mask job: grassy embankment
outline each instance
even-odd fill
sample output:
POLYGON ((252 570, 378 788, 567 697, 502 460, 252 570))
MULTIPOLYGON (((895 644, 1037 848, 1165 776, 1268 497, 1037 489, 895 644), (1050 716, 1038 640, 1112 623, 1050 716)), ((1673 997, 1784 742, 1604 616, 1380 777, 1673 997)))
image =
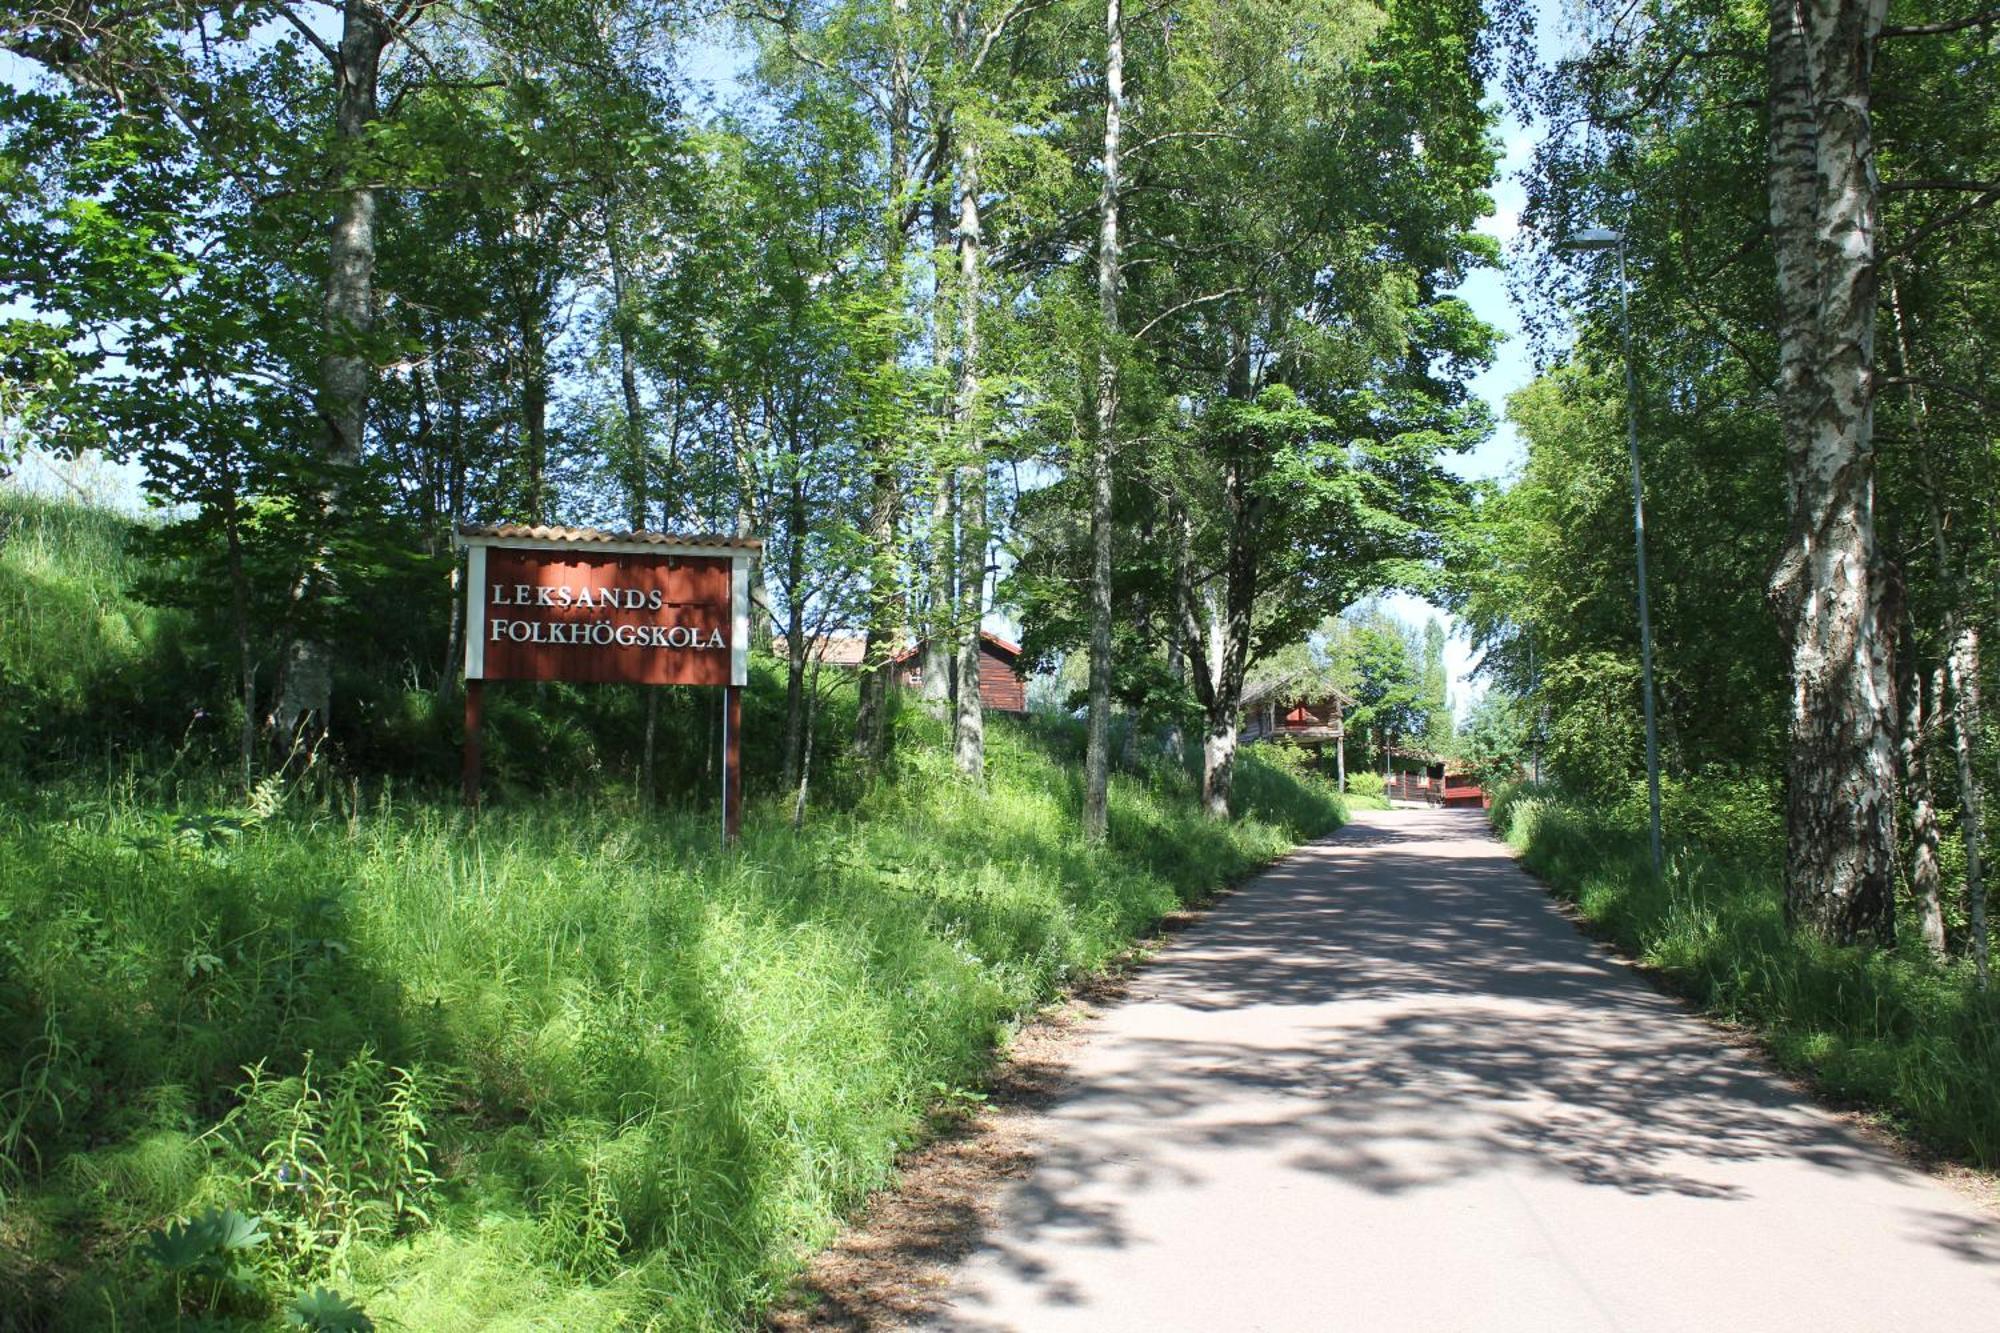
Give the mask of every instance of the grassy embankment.
POLYGON ((1493 823, 1559 897, 1573 904, 1593 929, 1656 971, 1671 987, 1712 1013, 1756 1031, 1779 1062, 1839 1101, 1877 1109, 1933 1149, 1989 1168, 2000 1167, 2000 1003, 1976 990, 1969 964, 1938 965, 1911 942, 1887 953, 1820 947, 1788 932, 1783 921, 1781 888, 1782 831, 1771 792, 1707 783, 1668 788, 1666 825, 1686 840, 1671 849, 1666 877, 1653 877, 1645 842, 1643 794, 1612 809, 1590 807, 1549 793, 1510 791, 1494 804, 1493 823))
MULTIPOLYGON (((647 813, 617 789, 501 804, 474 826, 442 799, 262 790, 248 801, 157 759, 0 788, 0 1328, 152 1328, 218 1315, 220 1327, 269 1327, 322 1282, 387 1328, 724 1328, 741 1326, 922 1130, 928 1110, 971 1094, 1011 1022, 1072 978, 1108 963, 1163 914, 1339 822, 1339 800, 1321 783, 1249 755, 1238 772, 1241 818, 1224 826, 1202 820, 1186 774, 1170 766, 1114 782, 1112 846, 1081 845, 1073 731, 998 724, 985 791, 954 780, 938 738, 906 715, 896 772, 844 812, 820 814, 796 837, 775 804, 752 808, 740 850, 719 853, 711 812, 647 813), (255 1222, 262 1239, 233 1249, 225 1231, 171 1227, 212 1207, 255 1222)), ((9 688, 85 697, 85 671, 127 673, 169 636, 145 609, 122 601, 117 524, 35 534, 19 503, 0 558, 0 651, 9 688), (33 662, 20 654, 22 618, 39 625, 33 662)), ((357 1326, 326 1298, 297 1308, 308 1327, 357 1326)))

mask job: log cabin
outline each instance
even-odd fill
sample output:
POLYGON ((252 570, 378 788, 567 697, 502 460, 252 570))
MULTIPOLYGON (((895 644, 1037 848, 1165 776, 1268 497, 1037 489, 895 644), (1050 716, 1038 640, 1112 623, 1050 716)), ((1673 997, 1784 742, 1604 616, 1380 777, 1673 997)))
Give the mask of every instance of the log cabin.
POLYGON ((1343 789, 1345 785, 1345 711, 1356 702, 1338 688, 1279 679, 1250 687, 1245 692, 1241 739, 1246 742, 1286 740, 1307 749, 1324 768, 1328 747, 1332 747, 1333 768, 1343 789))
MULTIPOLYGON (((1018 669, 1021 648, 989 632, 982 631, 980 637, 979 687, 982 706, 987 711, 1025 715, 1027 710, 1026 685, 1018 669)), ((920 641, 893 658, 897 683, 913 689, 921 686, 924 642, 920 641)))

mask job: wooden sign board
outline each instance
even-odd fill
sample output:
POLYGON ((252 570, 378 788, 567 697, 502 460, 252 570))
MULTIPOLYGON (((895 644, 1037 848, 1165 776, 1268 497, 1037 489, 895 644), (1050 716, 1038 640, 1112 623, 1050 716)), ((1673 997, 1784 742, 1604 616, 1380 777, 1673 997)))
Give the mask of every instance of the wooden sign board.
POLYGON ((747 683, 750 566, 762 543, 745 539, 518 525, 461 527, 459 541, 466 548, 465 671, 467 686, 466 799, 476 805, 479 776, 479 730, 485 681, 560 681, 721 687, 724 692, 724 836, 733 840, 740 820, 740 689, 747 683))

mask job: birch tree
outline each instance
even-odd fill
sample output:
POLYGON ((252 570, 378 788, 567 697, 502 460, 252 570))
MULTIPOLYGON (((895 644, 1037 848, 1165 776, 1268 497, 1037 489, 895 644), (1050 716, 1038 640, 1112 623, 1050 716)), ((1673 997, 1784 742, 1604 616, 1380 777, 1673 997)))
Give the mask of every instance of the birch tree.
POLYGON ((1779 301, 1777 401, 1787 463, 1789 528, 1769 582, 1790 645, 1792 690, 1787 788, 1786 906, 1792 920, 1838 942, 1893 939, 1895 738, 1894 693, 1874 516, 1875 308, 1879 290, 1878 213, 1870 115, 1872 61, 1887 0, 1772 0, 1768 43, 1770 208, 1779 301))
POLYGON ((1121 241, 1119 215, 1122 176, 1121 135, 1125 111, 1123 22, 1120 0, 1105 0, 1104 37, 1104 127, 1100 163, 1099 226, 1096 280, 1099 324, 1095 392, 1095 417, 1088 464, 1090 548, 1087 735, 1083 829, 1087 840, 1102 841, 1107 835, 1112 658, 1113 472, 1117 436, 1118 350, 1121 241))

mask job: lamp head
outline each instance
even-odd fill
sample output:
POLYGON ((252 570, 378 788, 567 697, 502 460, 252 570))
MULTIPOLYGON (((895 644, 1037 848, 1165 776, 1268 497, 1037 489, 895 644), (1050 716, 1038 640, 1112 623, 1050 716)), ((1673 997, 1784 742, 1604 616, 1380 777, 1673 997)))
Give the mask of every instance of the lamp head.
POLYGON ((1580 251, 1598 251, 1617 248, 1623 243, 1623 235, 1618 231, 1601 227, 1590 227, 1577 232, 1557 243, 1557 249, 1580 251))

